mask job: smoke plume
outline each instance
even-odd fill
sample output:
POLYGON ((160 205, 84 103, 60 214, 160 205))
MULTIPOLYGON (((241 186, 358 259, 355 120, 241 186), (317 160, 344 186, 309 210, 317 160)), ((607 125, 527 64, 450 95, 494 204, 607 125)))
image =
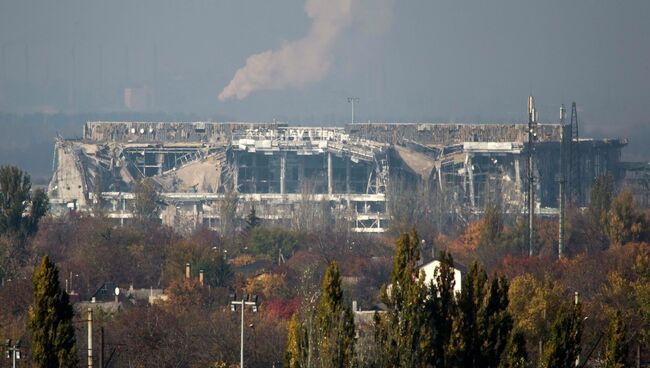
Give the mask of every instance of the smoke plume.
POLYGON ((230 82, 219 95, 219 100, 223 101, 234 98, 239 99, 245 98, 254 91, 261 90, 292 88, 300 87, 310 82, 315 82, 323 79, 329 69, 332 50, 335 41, 350 23, 351 19, 351 0, 307 0, 305 10, 312 22, 311 27, 307 35, 301 39, 284 44, 280 49, 275 51, 269 50, 248 57, 244 66, 238 70, 230 82))

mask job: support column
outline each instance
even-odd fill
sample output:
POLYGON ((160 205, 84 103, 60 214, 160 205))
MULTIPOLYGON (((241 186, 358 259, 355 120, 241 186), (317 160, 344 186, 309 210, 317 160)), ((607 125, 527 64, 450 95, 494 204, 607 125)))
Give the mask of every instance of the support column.
POLYGON ((161 175, 163 172, 163 168, 165 160, 165 154, 163 153, 159 153, 157 154, 156 155, 156 159, 157 171, 158 175, 161 175))
POLYGON ((234 192, 238 192, 238 180, 239 168, 236 153, 232 164, 232 168, 233 174, 232 172, 233 178, 232 176, 233 184, 233 188, 232 188, 234 192))
POLYGON ((256 153, 252 153, 252 168, 251 172, 252 190, 253 193, 257 193, 257 157, 256 153))
POLYGON ((521 183, 520 162, 519 157, 515 157, 514 161, 515 181, 515 189, 517 193, 521 193, 521 187, 522 187, 521 183))
POLYGON ((467 157, 466 171, 467 170, 469 178, 469 182, 470 188, 469 187, 470 199, 470 204, 472 208, 475 208, 475 194, 473 170, 472 158, 469 154, 467 157))
POLYGON ((327 157, 327 169, 328 189, 328 194, 331 195, 333 194, 333 175, 332 154, 328 152, 327 157))
POLYGON ((345 160, 346 164, 346 178, 345 176, 346 184, 345 182, 346 188, 346 194, 350 194, 351 190, 350 186, 351 168, 350 160, 349 158, 345 160))
POLYGON ((286 174, 286 152, 282 152, 280 156, 280 192, 283 196, 284 195, 286 190, 285 186, 286 174))

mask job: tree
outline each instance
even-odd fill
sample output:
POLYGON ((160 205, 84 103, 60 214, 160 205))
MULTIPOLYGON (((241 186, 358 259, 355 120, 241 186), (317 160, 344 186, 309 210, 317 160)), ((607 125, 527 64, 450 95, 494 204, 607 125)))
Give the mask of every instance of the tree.
POLYGON ((629 348, 626 339, 626 327, 622 319, 620 311, 617 311, 611 321, 608 330, 605 343, 605 361, 604 368, 623 368, 628 366, 628 360, 629 348))
POLYGON ((332 261, 326 270, 322 285, 322 292, 319 305, 316 312, 316 328, 318 340, 317 346, 319 347, 319 359, 322 367, 348 367, 353 366, 354 358, 354 342, 355 334, 353 318, 350 309, 344 303, 341 285, 340 272, 337 263, 332 261))
POLYGON ((526 368, 528 357, 526 350, 526 343, 524 335, 521 331, 514 331, 511 335, 498 368, 526 368))
MULTIPOLYGON (((546 275, 541 281, 536 279, 532 274, 524 274, 524 275, 513 278, 509 288, 509 308, 511 315, 515 317, 515 330, 519 331, 524 334, 527 341, 536 343, 547 340, 550 333, 551 325, 563 300, 563 289, 558 283, 551 281, 546 275)), ((532 356, 531 358, 536 360, 536 350, 531 350, 532 356)))
POLYGON ((606 224, 607 220, 607 214, 610 208, 614 187, 612 175, 602 175, 597 177, 594 181, 590 195, 589 212, 594 223, 602 226, 606 224))
POLYGON ((627 191, 622 191, 612 202, 611 207, 606 223, 607 234, 611 242, 614 244, 622 245, 631 241, 638 241, 642 239, 643 234, 647 227, 645 217, 637 209, 631 192, 627 191))
POLYGON ((261 225, 262 221, 256 214, 255 206, 253 205, 246 219, 246 229, 249 230, 253 229, 261 225))
POLYGON ((154 182, 151 178, 145 178, 136 184, 134 190, 134 202, 135 206, 134 210, 135 216, 138 220, 146 222, 158 221, 161 208, 161 199, 154 182))
POLYGON ((234 236, 234 233, 237 228, 237 209, 239 201, 239 197, 235 187, 230 186, 225 188, 224 194, 224 198, 220 205, 220 218, 221 232, 222 236, 234 236))
POLYGON ((542 363, 542 367, 547 368, 570 368, 575 367, 575 363, 580 353, 581 347, 582 321, 581 304, 572 305, 563 305, 561 306, 551 330, 551 335, 546 347, 542 363))
POLYGON ((20 236, 29 236, 36 232, 38 223, 43 216, 47 213, 48 207, 48 198, 44 191, 40 189, 31 192, 31 185, 30 176, 25 172, 14 166, 2 166, 0 169, 0 234, 7 233, 20 236))
POLYGON ((19 232, 22 228, 23 216, 29 196, 31 184, 29 175, 18 168, 13 166, 2 166, 0 169, 0 234, 7 232, 19 232))
POLYGON ((264 257, 271 260, 277 260, 280 255, 284 257, 289 257, 299 246, 297 235, 293 231, 277 226, 270 228, 259 226, 252 229, 250 233, 249 242, 250 251, 255 255, 264 257))
POLYGON ((69 303, 68 295, 59 287, 58 270, 46 255, 35 270, 32 281, 34 300, 34 305, 30 308, 28 326, 31 332, 32 348, 32 357, 37 366, 42 368, 77 367, 78 361, 75 334, 72 320, 74 311, 69 303))
POLYGON ((494 204, 488 204, 482 219, 482 225, 479 237, 479 247, 493 248, 500 242, 504 227, 502 215, 498 206, 494 204))
POLYGON ((429 341, 431 334, 427 329, 426 319, 428 312, 425 307, 426 289, 424 285, 424 275, 418 275, 418 266, 420 257, 419 250, 419 239, 416 231, 412 230, 410 234, 402 233, 396 244, 396 248, 391 275, 391 286, 383 292, 383 298, 389 308, 388 317, 389 328, 386 349, 389 349, 390 364, 394 366, 414 367, 421 366, 426 358, 422 353, 421 341, 429 341))
POLYGON ((49 205, 49 199, 46 193, 41 189, 37 189, 33 191, 31 198, 31 204, 28 215, 26 219, 26 233, 29 235, 35 234, 38 229, 38 224, 41 218, 46 215, 49 205))
POLYGON ((456 317, 456 295, 454 289, 455 285, 454 272, 454 262, 451 254, 443 251, 439 255, 440 267, 435 269, 434 281, 428 285, 428 293, 424 301, 426 314, 424 315, 428 326, 427 332, 431 335, 423 342, 423 351, 426 357, 426 361, 433 367, 446 367, 445 352, 448 348, 449 341, 452 329, 452 322, 456 317))
POLYGON ((487 282, 487 275, 484 269, 479 266, 477 262, 473 262, 470 266, 463 280, 461 292, 458 299, 458 314, 452 325, 452 330, 451 341, 447 349, 448 363, 453 366, 464 367, 476 367, 481 360, 482 337, 479 328, 479 319, 478 314, 486 294, 485 286, 487 282))
POLYGON ((482 361, 489 367, 498 367, 502 354, 509 342, 510 338, 510 334, 513 327, 513 321, 508 309, 509 302, 508 297, 508 280, 504 277, 495 276, 491 281, 485 302, 479 311, 478 321, 482 340, 482 361))
POLYGON ((296 313, 293 315, 288 325, 288 331, 287 340, 284 357, 284 367, 291 368, 299 368, 303 367, 303 352, 306 350, 302 343, 303 329, 296 313))

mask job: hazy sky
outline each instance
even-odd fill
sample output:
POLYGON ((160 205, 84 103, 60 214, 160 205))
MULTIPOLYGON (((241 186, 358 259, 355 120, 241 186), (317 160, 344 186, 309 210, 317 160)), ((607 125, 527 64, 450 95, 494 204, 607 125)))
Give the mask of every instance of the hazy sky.
POLYGON ((351 2, 350 10, 308 9, 304 0, 0 0, 0 111, 24 111, 103 112, 124 110, 123 88, 147 86, 153 93, 149 111, 195 113, 201 116, 225 116, 241 120, 285 120, 308 123, 349 120, 348 96, 359 96, 358 120, 490 122, 525 120, 526 96, 532 92, 536 97, 542 121, 556 121, 560 103, 578 102, 582 124, 592 131, 629 136, 630 127, 650 125, 650 0, 570 0, 467 0, 330 0, 333 8, 351 2), (267 51, 275 64, 270 72, 275 80, 258 82, 273 84, 275 89, 253 90, 246 98, 221 101, 217 98, 250 56, 267 51), (325 18, 320 26, 311 23, 325 18))

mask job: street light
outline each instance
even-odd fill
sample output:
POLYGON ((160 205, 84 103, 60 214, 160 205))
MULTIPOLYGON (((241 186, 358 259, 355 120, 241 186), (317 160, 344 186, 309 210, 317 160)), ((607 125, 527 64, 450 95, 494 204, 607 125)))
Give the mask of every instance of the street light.
POLYGON ((16 368, 16 361, 21 359, 20 346, 21 348, 21 340, 19 339, 15 342, 13 346, 12 345, 12 340, 10 339, 6 339, 5 344, 6 351, 6 355, 7 359, 11 359, 12 361, 12 368, 16 368))
POLYGON ((239 304, 241 307, 241 319, 240 354, 240 368, 244 368, 244 314, 245 306, 251 306, 252 312, 257 314, 258 310, 258 296, 254 294, 249 302, 249 294, 243 294, 241 300, 237 300, 237 295, 234 293, 230 294, 231 299, 230 306, 230 310, 235 313, 239 304))

